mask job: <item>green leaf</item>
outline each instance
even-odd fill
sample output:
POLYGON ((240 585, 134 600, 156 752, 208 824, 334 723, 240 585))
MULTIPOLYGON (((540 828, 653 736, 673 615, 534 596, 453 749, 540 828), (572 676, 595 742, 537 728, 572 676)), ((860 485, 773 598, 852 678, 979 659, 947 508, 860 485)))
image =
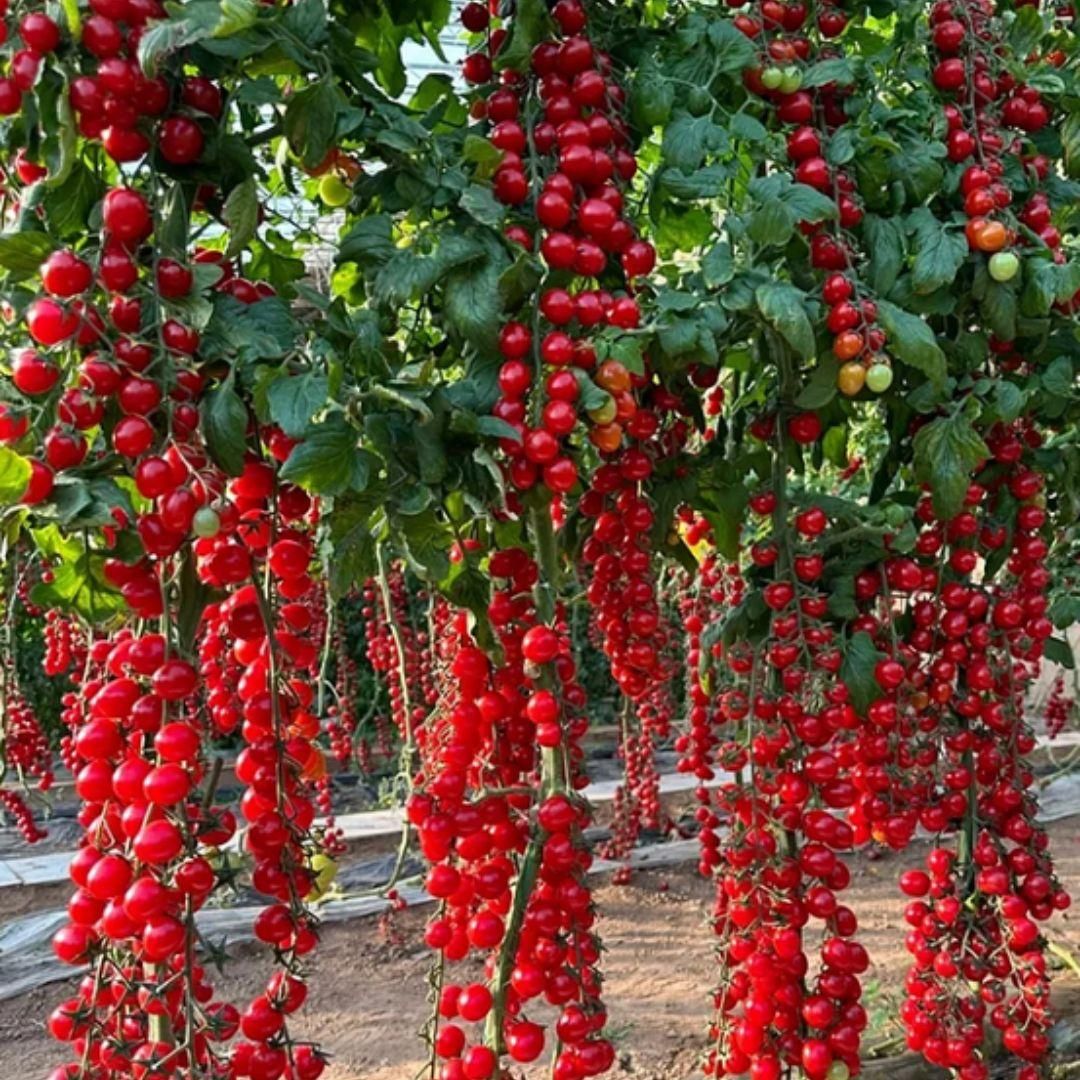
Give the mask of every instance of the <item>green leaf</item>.
POLYGON ((849 162, 857 155, 854 132, 850 125, 843 125, 829 139, 825 152, 826 159, 830 164, 838 166, 849 162))
POLYGON ((1042 373, 1040 381, 1046 393, 1052 397, 1069 399, 1075 396, 1077 392, 1077 385, 1073 362, 1069 357, 1061 356, 1052 361, 1042 373))
POLYGON ((327 404, 329 393, 329 381, 326 375, 309 371, 297 376, 286 375, 275 380, 268 389, 268 401, 271 419, 290 437, 297 438, 303 436, 313 416, 327 404))
POLYGON ((854 81, 854 72, 851 61, 845 58, 834 58, 817 62, 804 71, 801 85, 806 89, 824 86, 831 83, 839 85, 847 85, 854 81))
POLYGON ((793 234, 798 220, 792 209, 779 200, 766 203, 753 211, 747 227, 747 233, 754 242, 762 246, 780 246, 786 244, 793 234))
POLYGON ((528 71, 533 49, 550 35, 553 26, 545 0, 519 0, 514 17, 510 22, 509 34, 495 58, 495 66, 500 70, 528 71))
POLYGON ((782 195, 784 202, 795 214, 800 221, 817 222, 837 218, 838 212, 834 200, 806 184, 794 183, 782 195))
POLYGON ((1015 288, 1012 283, 1000 283, 992 281, 988 282, 986 293, 979 303, 985 325, 1000 339, 1008 341, 1016 337, 1017 300, 1015 288))
POLYGON ((768 129, 758 120, 750 114, 743 112, 739 112, 730 118, 729 129, 733 135, 751 142, 764 142, 768 136, 768 129))
POLYGON ((709 151, 717 148, 723 135, 723 129, 718 128, 708 115, 697 117, 687 114, 682 114, 674 119, 665 129, 661 149, 663 159, 666 163, 687 173, 692 172, 700 167, 709 151))
POLYGON ((19 277, 27 277, 37 273, 43 261, 57 247, 51 237, 41 232, 24 232, 12 234, 0 234, 0 266, 19 277))
POLYGON ((270 360, 282 357, 294 347, 300 327, 287 305, 280 297, 266 297, 253 304, 245 304, 228 295, 219 294, 214 300, 213 317, 203 337, 201 350, 204 355, 235 354, 252 362, 270 360))
POLYGON ((701 263, 702 275, 706 285, 712 289, 718 288, 730 282, 734 275, 734 262, 730 246, 726 241, 721 241, 710 248, 703 258, 701 263))
POLYGON ((1035 49, 1046 31, 1042 16, 1037 6, 1024 6, 1014 9, 1015 18, 1008 30, 1008 40, 1011 52, 1020 58, 1025 57, 1035 49))
POLYGON ((460 335, 480 350, 494 347, 500 327, 499 323, 502 310, 502 296, 500 288, 506 265, 487 258, 483 263, 471 263, 454 270, 447 276, 443 289, 444 313, 448 324, 460 335))
POLYGON ((885 654, 878 651, 870 635, 860 631, 852 636, 848 642, 844 651, 844 658, 839 675, 839 681, 848 688, 851 696, 851 703, 858 712, 863 713, 883 693, 874 675, 876 663, 885 658, 885 654))
POLYGON ((331 513, 327 515, 329 538, 332 556, 327 562, 331 592, 336 597, 342 597, 354 586, 362 583, 377 572, 376 543, 372 530, 372 516, 379 508, 379 494, 370 489, 361 494, 348 493, 334 499, 331 513))
POLYGON ((459 232, 445 232, 438 240, 437 245, 432 252, 426 253, 413 248, 399 249, 379 271, 375 280, 375 296, 379 303, 396 307, 420 298, 452 270, 485 257, 489 250, 477 239, 459 232))
POLYGON ((370 475, 370 456, 358 448, 358 431, 348 423, 342 414, 334 413, 323 422, 309 429, 305 439, 295 446, 281 469, 280 477, 318 494, 338 496, 350 490, 363 491, 370 475))
POLYGON ((393 226, 391 217, 386 214, 375 214, 361 219, 339 241, 335 258, 337 265, 352 261, 365 268, 381 266, 394 256, 398 250, 393 239, 393 226))
POLYGON ((715 483, 701 490, 701 494, 709 506, 702 506, 702 512, 710 523, 717 551, 724 557, 730 559, 737 558, 740 548, 741 528, 750 494, 741 482, 715 483))
POLYGON ((451 537, 447 528, 438 519, 431 509, 414 515, 401 515, 396 518, 394 533, 402 537, 407 557, 418 572, 434 581, 442 581, 448 576, 450 568, 448 553, 451 537))
POLYGON ((473 184, 466 188, 460 197, 460 207, 478 222, 493 228, 501 227, 506 215, 506 208, 496 200, 489 185, 473 184))
POLYGON ((817 410, 822 408, 833 400, 838 392, 837 381, 839 362, 829 354, 822 357, 811 375, 810 379, 796 397, 795 403, 799 408, 807 410, 817 410))
POLYGON ((227 258, 233 258, 241 252, 247 249, 256 232, 259 212, 259 192, 254 178, 250 176, 230 191, 223 206, 222 217, 229 230, 229 241, 225 253, 227 258))
POLYGON ((25 491, 31 475, 30 462, 8 447, 0 447, 0 506, 10 506, 19 503, 25 491))
POLYGON ((102 570, 103 556, 86 550, 76 560, 63 563, 53 569, 52 582, 36 584, 31 591, 31 599, 40 606, 59 609, 78 614, 91 623, 101 623, 126 610, 126 603, 121 595, 105 582, 102 570))
POLYGON ((968 254, 968 243, 962 232, 952 230, 939 220, 924 207, 910 217, 915 226, 914 241, 915 256, 912 271, 912 283, 916 292, 922 294, 931 293, 944 286, 951 285, 968 254))
POLYGON ((929 485, 935 511, 942 520, 951 520, 961 510, 974 471, 982 461, 989 457, 989 450, 964 411, 958 411, 951 416, 938 417, 921 428, 914 438, 914 463, 917 480, 929 485))
POLYGON ((204 395, 201 405, 202 429, 211 458, 229 475, 238 476, 243 472, 248 418, 247 410, 234 387, 234 376, 231 370, 226 379, 217 387, 204 395))
POLYGON ((907 365, 921 371, 935 387, 943 386, 947 371, 946 359, 929 325, 920 317, 913 315, 886 301, 879 301, 878 307, 879 319, 888 336, 887 349, 907 365))
POLYGON ((502 152, 487 139, 474 134, 468 134, 465 139, 462 151, 463 159, 476 165, 475 175, 479 179, 488 179, 493 174, 502 158, 502 152))
POLYGON ((1057 629, 1065 629, 1080 621, 1080 596, 1064 594, 1057 597, 1052 604, 1049 613, 1049 617, 1057 629))
POLYGON ((1076 657, 1067 640, 1061 638, 1049 637, 1044 644, 1044 655, 1046 659, 1071 671, 1076 670, 1076 657))
POLYGON ((863 230, 869 255, 869 282, 874 293, 878 296, 887 296, 896 282, 904 263, 905 247, 905 235, 902 227, 896 219, 867 214, 863 222, 863 230))
POLYGON ((1063 150, 1065 170, 1068 176, 1080 176, 1080 111, 1074 111, 1067 116, 1061 127, 1060 134, 1063 150))
POLYGON ((1011 423, 1020 415, 1026 403, 1026 394, 1015 384, 1005 379, 999 379, 995 386, 995 409, 1001 420, 1005 423, 1011 423))
POLYGON ((806 298, 804 293, 793 285, 782 283, 771 283, 757 287, 755 294, 757 307, 765 319, 788 343, 802 359, 813 358, 816 349, 813 329, 805 306, 806 298))
POLYGON ((657 182, 665 192, 680 200, 692 200, 702 198, 715 198, 723 189, 724 184, 729 175, 729 170, 722 164, 710 164, 688 174, 669 167, 662 168, 657 177, 657 182))
POLYGON ((85 232, 87 220, 101 193, 100 186, 94 174, 80 161, 75 161, 65 180, 54 186, 47 184, 42 196, 42 203, 50 232, 61 237, 68 237, 85 232))
POLYGON ((282 18, 282 26, 292 34, 309 46, 316 46, 325 39, 327 26, 327 16, 325 0, 299 0, 290 7, 286 8, 282 18))
POLYGON ((286 107, 283 124, 285 136, 292 152, 308 167, 319 166, 335 143, 339 108, 342 104, 341 94, 330 80, 320 80, 304 87, 290 98, 286 107))
POLYGON ((631 90, 630 100, 631 114, 636 125, 641 129, 646 131, 666 123, 671 113, 675 98, 675 88, 673 83, 665 78, 661 70, 652 58, 647 58, 638 69, 631 90))
POLYGON ((736 74, 757 63, 758 59, 755 47, 743 33, 737 29, 729 19, 713 18, 708 21, 707 37, 710 47, 709 51, 716 72, 728 74, 736 74))

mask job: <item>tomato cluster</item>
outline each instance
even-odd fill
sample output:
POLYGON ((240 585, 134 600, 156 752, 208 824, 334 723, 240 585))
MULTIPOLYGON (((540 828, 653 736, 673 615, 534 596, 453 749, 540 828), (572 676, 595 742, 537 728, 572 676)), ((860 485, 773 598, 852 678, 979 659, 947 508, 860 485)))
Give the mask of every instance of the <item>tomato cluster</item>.
POLYGON ((762 51, 762 66, 748 70, 743 78, 748 88, 771 104, 786 135, 786 152, 794 183, 806 185, 828 198, 835 206, 831 219, 802 221, 800 227, 809 240, 811 266, 826 273, 821 292, 827 311, 824 325, 833 337, 832 352, 841 365, 836 380, 842 394, 853 398, 865 388, 876 394, 888 390, 894 376, 886 348, 886 333, 877 323, 878 309, 859 277, 861 254, 858 231, 865 214, 852 173, 830 163, 832 147, 838 144, 850 121, 844 106, 852 88, 829 83, 804 89, 802 82, 804 64, 841 57, 841 46, 832 42, 845 28, 848 16, 833 6, 823 5, 817 14, 816 29, 821 41, 815 43, 808 32, 809 10, 805 4, 764 0, 755 6, 757 14, 736 16, 735 23, 762 51))

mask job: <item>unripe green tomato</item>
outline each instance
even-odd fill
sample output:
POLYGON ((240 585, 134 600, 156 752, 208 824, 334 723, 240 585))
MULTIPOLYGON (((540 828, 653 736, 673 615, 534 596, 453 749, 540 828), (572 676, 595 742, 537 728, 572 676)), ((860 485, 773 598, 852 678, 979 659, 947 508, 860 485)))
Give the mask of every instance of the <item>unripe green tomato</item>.
POLYGON ((873 393, 883 393, 891 386, 893 379, 893 371, 891 366, 886 364, 874 364, 867 370, 866 385, 873 393))
POLYGON ((603 405, 593 409, 588 410, 588 416, 595 423, 599 425, 605 425, 611 423, 615 419, 617 412, 617 408, 615 400, 611 395, 607 395, 603 405))
POLYGON ((1020 260, 1012 251, 1000 251, 993 254, 989 260, 989 273, 993 280, 1000 283, 1008 282, 1015 277, 1020 267, 1020 260))
POLYGON ((762 72, 761 79, 762 85, 771 90, 779 89, 784 78, 784 73, 782 69, 775 67, 769 67, 762 72))
POLYGON ((908 520, 908 514, 904 507, 895 505, 889 505, 885 511, 884 517, 887 524, 895 528, 902 526, 908 520))
POLYGON ((846 1063, 840 1060, 834 1060, 830 1065, 826 1074, 826 1080, 849 1080, 850 1075, 850 1071, 846 1063))
POLYGON ((197 537, 204 538, 211 538, 217 535, 220 530, 220 518, 217 512, 209 507, 201 507, 195 512, 192 522, 192 530, 197 537))
POLYGON ((783 70, 780 91, 788 95, 799 90, 802 84, 802 75, 800 69, 793 67, 789 67, 783 70))
POLYGON ((700 87, 692 87, 689 91, 687 98, 687 108, 691 115, 697 117, 703 116, 711 110, 713 99, 709 92, 700 87))
POLYGON ((344 206, 349 202, 352 192, 350 187, 335 173, 329 173, 320 180, 319 187, 319 196, 326 206, 335 208, 344 206))

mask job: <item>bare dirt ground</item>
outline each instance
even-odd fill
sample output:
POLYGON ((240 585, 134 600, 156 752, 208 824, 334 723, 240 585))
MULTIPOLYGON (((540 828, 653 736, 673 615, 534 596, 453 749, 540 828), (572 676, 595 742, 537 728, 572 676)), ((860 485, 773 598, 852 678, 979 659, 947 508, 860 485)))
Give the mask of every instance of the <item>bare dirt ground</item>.
MULTIPOLYGON (((620 1061, 613 1075, 641 1080, 693 1080, 701 1075, 697 1066, 709 1017, 708 993, 715 975, 708 921, 710 889, 688 866, 665 872, 638 873, 629 886, 599 885, 600 928, 606 947, 606 994, 620 1061)), ((327 927, 314 964, 310 997, 297 1030, 334 1054, 328 1080, 411 1080, 423 1065, 422 1046, 416 1035, 426 1016, 425 990, 429 955, 420 939, 425 913, 416 910, 395 917, 393 942, 372 918, 327 927)), ((855 857, 849 902, 856 911, 873 966, 865 981, 865 1002, 873 1020, 866 1046, 896 1052, 899 1029, 893 1022, 908 958, 903 946, 902 900, 894 884, 902 868, 918 864, 926 848, 918 844, 904 856, 855 857)), ((54 984, 0 1005, 0 1080, 37 1080, 62 1059, 62 1050, 44 1032, 43 1017, 71 990, 67 984, 54 984)), ((234 1000, 252 997, 262 987, 271 962, 263 949, 241 945, 216 983, 224 997, 234 1000)), ((1049 826, 1062 880, 1080 895, 1080 817, 1049 826)), ((1080 959, 1080 903, 1076 910, 1056 917, 1048 929, 1051 940, 1080 959)), ((1055 976, 1056 992, 1069 1013, 1080 1013, 1080 981, 1063 964, 1055 976)), ((480 976, 479 967, 453 970, 454 982, 480 976)))

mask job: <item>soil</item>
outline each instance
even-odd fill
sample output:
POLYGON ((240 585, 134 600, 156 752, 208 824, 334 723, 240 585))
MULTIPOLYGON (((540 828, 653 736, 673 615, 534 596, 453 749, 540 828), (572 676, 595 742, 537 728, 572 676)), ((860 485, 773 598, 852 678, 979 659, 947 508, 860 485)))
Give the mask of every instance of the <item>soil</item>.
MULTIPOLYGON (((664 872, 637 873, 629 885, 600 884, 598 891, 599 927, 605 943, 606 996, 620 1060, 612 1075, 640 1080, 696 1080, 709 1017, 709 990, 715 976, 708 919, 711 891, 689 865, 664 872)), ((397 914, 389 930, 371 918, 326 927, 314 964, 309 1000, 295 1029, 300 1036, 316 1040, 334 1056, 327 1080, 411 1080, 424 1066, 418 1035, 426 1016, 425 994, 429 955, 420 938, 426 912, 419 910, 397 914)), ((926 846, 916 845, 904 855, 853 856, 849 902, 856 911, 874 965, 865 980, 864 1002, 873 1019, 865 1045, 868 1052, 895 1053, 902 1048, 895 1017, 908 958, 903 946, 902 900, 894 884, 902 869, 919 864, 926 846)), ((44 1033, 43 1017, 70 992, 71 985, 53 984, 0 1005, 0 1080, 31 1080, 45 1076, 62 1058, 61 1048, 44 1033)), ((250 999, 261 987, 271 965, 264 949, 251 945, 237 947, 216 986, 230 1000, 250 999)), ((1062 880, 1080 895, 1080 818, 1054 822, 1049 829, 1062 880)), ((1056 916, 1047 931, 1057 947, 1080 959, 1080 910, 1056 916)), ((1080 978, 1062 962, 1055 976, 1055 996, 1074 1019, 1080 1012, 1080 978)), ((483 977, 478 964, 453 971, 454 982, 483 977)))

